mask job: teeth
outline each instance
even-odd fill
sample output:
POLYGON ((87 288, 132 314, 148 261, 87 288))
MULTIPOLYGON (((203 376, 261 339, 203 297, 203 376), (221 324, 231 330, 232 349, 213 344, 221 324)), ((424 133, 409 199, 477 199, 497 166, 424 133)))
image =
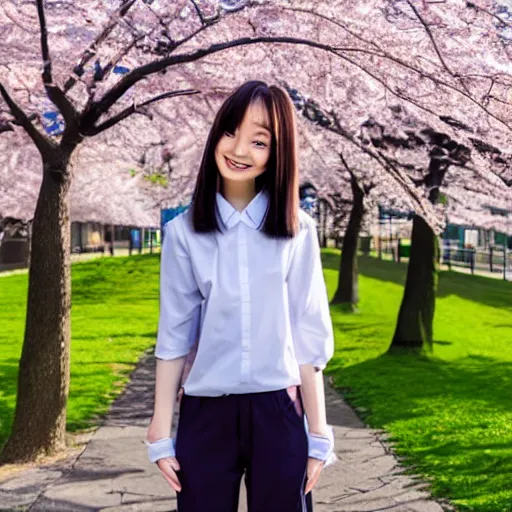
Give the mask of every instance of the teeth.
POLYGON ((229 161, 233 166, 242 169, 244 169, 250 166, 247 165, 241 164, 239 164, 235 162, 230 159, 229 160, 229 161))

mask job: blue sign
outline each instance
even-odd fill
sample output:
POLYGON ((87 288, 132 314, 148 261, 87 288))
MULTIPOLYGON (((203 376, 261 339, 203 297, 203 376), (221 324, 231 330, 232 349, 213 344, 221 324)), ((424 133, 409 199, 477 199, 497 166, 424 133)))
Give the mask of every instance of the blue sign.
POLYGON ((138 229, 133 229, 131 230, 132 244, 132 248, 137 249, 141 248, 141 243, 140 230, 138 229))
POLYGON ((131 70, 125 66, 117 65, 116 65, 113 70, 114 73, 117 74, 125 74, 129 72, 131 70))
POLYGON ((190 205, 181 205, 181 203, 178 207, 174 208, 162 209, 161 212, 161 223, 162 243, 163 245, 164 232, 164 228, 165 224, 179 215, 187 211, 190 205))
POLYGON ((50 135, 56 136, 62 134, 64 130, 64 122, 62 116, 57 112, 51 111, 44 112, 42 117, 43 127, 46 132, 50 135))

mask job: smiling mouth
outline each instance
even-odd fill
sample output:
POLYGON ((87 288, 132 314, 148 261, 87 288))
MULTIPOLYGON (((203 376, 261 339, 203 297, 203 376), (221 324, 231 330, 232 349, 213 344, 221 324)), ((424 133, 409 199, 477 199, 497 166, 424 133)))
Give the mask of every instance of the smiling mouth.
POLYGON ((241 164, 234 161, 226 157, 225 158, 226 162, 229 168, 236 171, 241 171, 246 170, 252 166, 249 165, 241 164))

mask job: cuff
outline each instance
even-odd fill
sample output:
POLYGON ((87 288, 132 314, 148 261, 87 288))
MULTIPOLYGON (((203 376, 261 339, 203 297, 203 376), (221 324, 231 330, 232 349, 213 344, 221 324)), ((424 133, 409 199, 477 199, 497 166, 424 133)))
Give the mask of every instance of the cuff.
POLYGON ((322 436, 317 434, 312 434, 307 430, 308 446, 308 456, 325 462, 327 466, 331 464, 337 459, 334 453, 334 436, 332 427, 328 425, 326 435, 322 436))
POLYGON ((160 459, 168 457, 175 457, 175 444, 174 439, 167 437, 151 443, 145 439, 144 443, 148 448, 148 457, 151 462, 156 462, 160 459))

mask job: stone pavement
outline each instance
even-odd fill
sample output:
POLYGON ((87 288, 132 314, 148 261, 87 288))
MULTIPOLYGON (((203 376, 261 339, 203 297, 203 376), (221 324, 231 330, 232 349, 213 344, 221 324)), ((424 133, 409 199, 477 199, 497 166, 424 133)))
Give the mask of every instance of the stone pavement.
MULTIPOLYGON (((174 492, 160 475, 156 466, 148 462, 145 447, 142 441, 151 416, 154 379, 154 358, 149 356, 142 359, 132 376, 132 380, 124 392, 113 405, 102 426, 90 435, 84 449, 60 463, 24 470, 0 481, 0 511, 59 511, 66 512, 105 511, 176 512, 176 501, 174 492)), ((314 492, 315 512, 440 512, 451 508, 430 500, 424 484, 404 474, 397 461, 386 444, 383 433, 366 427, 328 384, 326 391, 329 424, 334 425, 338 462, 325 470, 314 492)), ((243 484, 239 512, 245 511, 243 484)), ((226 512, 216 510, 213 503, 210 512, 226 512)))

